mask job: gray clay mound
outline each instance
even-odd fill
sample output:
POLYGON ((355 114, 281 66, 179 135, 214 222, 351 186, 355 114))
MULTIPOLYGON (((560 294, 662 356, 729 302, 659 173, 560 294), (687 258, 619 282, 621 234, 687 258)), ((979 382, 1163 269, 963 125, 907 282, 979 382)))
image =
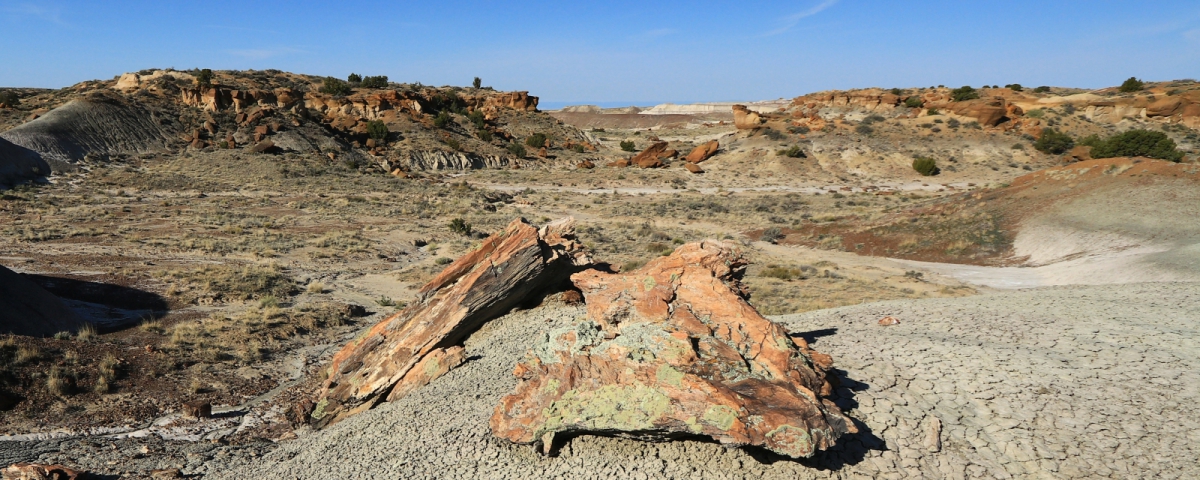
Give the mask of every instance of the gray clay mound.
POLYGON ((0 137, 0 186, 10 186, 25 181, 40 178, 50 174, 51 170, 49 164, 36 152, 14 144, 0 137))
MULTIPOLYGON (((33 121, 26 123, 0 134, 6 140, 39 153, 56 172, 66 169, 89 154, 104 155, 141 153, 162 150, 167 144, 171 133, 160 124, 158 115, 113 94, 94 94, 82 99, 74 100, 33 121)), ((163 118, 164 123, 170 119, 163 118)))
POLYGON ((215 458, 189 471, 221 478, 545 478, 1195 478, 1200 477, 1200 419, 1194 413, 1200 390, 1200 283, 1161 283, 1108 286, 1059 287, 966 298, 883 302, 779 318, 792 332, 809 337, 818 350, 832 354, 844 380, 836 399, 858 421, 863 433, 846 438, 836 448, 804 463, 694 440, 654 443, 585 435, 566 442, 555 457, 545 457, 530 447, 510 445, 489 435, 488 419, 501 397, 514 389, 513 366, 544 330, 570 324, 585 315, 583 308, 547 307, 514 313, 491 322, 465 342, 469 362, 405 398, 281 445, 277 450, 240 469, 215 458), (875 322, 885 314, 901 318, 902 324, 883 328, 875 322))
POLYGON ((69 308, 57 297, 31 281, 5 267, 0 266, 0 334, 11 334, 41 337, 50 336, 63 331, 75 332, 83 323, 74 311, 69 308))

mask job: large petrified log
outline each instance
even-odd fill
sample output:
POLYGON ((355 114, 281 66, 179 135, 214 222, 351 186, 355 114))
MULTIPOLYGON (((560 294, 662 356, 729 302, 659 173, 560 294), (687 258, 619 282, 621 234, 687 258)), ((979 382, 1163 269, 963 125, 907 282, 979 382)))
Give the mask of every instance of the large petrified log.
POLYGON ((61 465, 48 465, 22 462, 11 465, 0 472, 0 479, 5 480, 74 480, 88 478, 87 474, 61 465))
POLYGON ((574 239, 574 219, 566 218, 547 224, 540 231, 522 219, 514 220, 503 232, 487 238, 478 249, 458 259, 418 292, 418 298, 411 306, 377 324, 363 336, 348 344, 333 358, 330 371, 311 416, 314 426, 322 427, 372 407, 382 401, 396 399, 440 376, 463 361, 461 342, 484 323, 504 313, 536 293, 542 292, 591 262, 574 239))
POLYGON ((791 457, 807 457, 834 444, 840 436, 857 429, 827 397, 833 390, 825 378, 832 359, 810 349, 804 340, 793 340, 782 327, 764 318, 744 300, 740 279, 746 264, 741 254, 725 243, 709 241, 681 246, 672 256, 656 259, 637 271, 617 275, 590 269, 571 276, 586 298, 588 318, 570 328, 550 332, 513 371, 521 379, 514 393, 502 399, 489 422, 494 435, 520 444, 538 443, 548 452, 556 434, 599 433, 654 440, 690 435, 706 435, 728 445, 757 445, 791 457))

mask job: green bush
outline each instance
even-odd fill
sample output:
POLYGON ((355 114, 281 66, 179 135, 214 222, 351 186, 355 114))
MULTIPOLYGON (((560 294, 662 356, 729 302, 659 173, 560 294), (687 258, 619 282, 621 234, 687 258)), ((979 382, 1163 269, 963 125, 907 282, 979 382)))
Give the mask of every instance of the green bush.
POLYGON ((367 123, 366 128, 368 137, 380 141, 387 139, 389 132, 388 128, 384 122, 379 120, 372 120, 367 123))
POLYGON ((628 152, 632 152, 636 150, 635 144, 632 140, 620 141, 620 146, 621 150, 628 152))
POLYGON ((762 135, 766 136, 769 140, 778 141, 786 139, 786 134, 770 128, 766 128, 762 130, 762 135))
POLYGON ((455 218, 450 221, 449 228, 452 233, 463 235, 467 235, 471 234, 472 230, 472 225, 466 222, 461 218, 455 218))
POLYGON ((214 75, 212 70, 207 68, 200 70, 196 77, 197 84, 203 87, 211 87, 214 75))
POLYGON ((929 110, 928 108, 927 115, 929 116, 940 115, 940 111, 938 109, 934 108, 930 108, 929 110))
POLYGON ((352 91, 350 85, 343 81, 332 77, 326 77, 321 88, 319 90, 320 93, 330 94, 336 96, 344 96, 350 94, 352 91))
POLYGON ((1019 92, 1023 91, 1023 87, 1019 84, 1009 84, 1004 87, 1014 91, 1019 92))
POLYGON ((20 105, 20 100, 18 96, 13 92, 9 91, 0 92, 0 104, 4 104, 13 107, 20 105))
POLYGON ((913 160, 912 165, 913 169, 923 176, 934 176, 940 174, 940 169, 938 168, 934 159, 926 157, 918 157, 913 160))
POLYGON ((444 141, 447 146, 456 151, 461 151, 462 147, 461 143, 457 140, 453 138, 449 138, 444 141))
POLYGON ((347 78, 347 81, 351 83, 359 83, 363 80, 361 76, 355 73, 350 73, 347 78))
POLYGON ((1144 87, 1144 82, 1140 80, 1135 77, 1131 77, 1123 82, 1119 88, 1119 91, 1127 93, 1141 91, 1144 87))
POLYGON ((788 132, 795 134, 806 134, 810 132, 810 128, 807 126, 800 125, 802 126, 794 126, 788 127, 788 132))
POLYGON ((572 146, 572 150, 576 153, 583 153, 586 151, 585 150, 584 146, 580 144, 577 144, 572 146))
POLYGON ((361 80, 360 86, 364 88, 386 88, 389 82, 387 76, 367 76, 361 80))
POLYGON ((951 94, 953 101, 959 102, 976 99, 980 98, 979 92, 971 86, 964 86, 953 90, 952 89, 951 94))
POLYGON ((780 228, 776 227, 766 228, 759 239, 769 243, 775 243, 779 240, 783 238, 784 236, 780 228))
POLYGON ((1130 157, 1139 156, 1167 160, 1174 162, 1180 162, 1184 156, 1183 152, 1177 150, 1175 142, 1164 133, 1140 129, 1136 129, 1112 136, 1093 147, 1091 154, 1093 158, 1130 157))
POLYGON ((1044 153, 1053 154, 1062 154, 1074 147, 1074 141, 1069 135, 1057 131, 1051 128, 1044 128, 1042 132, 1041 138, 1034 142, 1034 148, 1044 153))
POLYGON ((794 146, 790 147, 790 148, 778 150, 776 155, 784 156, 792 158, 803 158, 806 156, 804 152, 800 146, 794 146))
POLYGON ((900 94, 901 96, 903 92, 901 89, 897 88, 892 88, 890 91, 891 94, 899 96, 900 94))
POLYGON ((1040 86, 1033 89, 1034 93, 1047 93, 1051 90, 1049 86, 1040 86))
POLYGON ((1026 112, 1026 116, 1033 118, 1040 118, 1044 117, 1045 111, 1042 109, 1033 109, 1026 112))
POLYGON ((468 115, 468 119, 474 124, 477 129, 484 129, 486 125, 485 117, 481 111, 475 110, 468 115))
POLYGON ((493 136, 491 132, 485 129, 481 129, 477 130, 477 138, 485 142, 489 142, 493 140, 493 136))
POLYGON ((547 140, 547 136, 542 133, 535 133, 527 137, 525 142, 528 146, 536 148, 540 148, 544 146, 547 140))
POLYGON ((434 119, 434 123, 435 127, 440 128, 444 128, 452 123, 452 118, 450 114, 446 111, 440 111, 434 119))
POLYGON ((482 84, 480 77, 474 77, 472 85, 474 89, 480 89, 482 84))
POLYGON ((506 148, 509 153, 516 157, 523 158, 528 154, 523 146, 515 142, 511 142, 513 143, 508 144, 506 148))
POLYGON ((924 102, 920 97, 916 96, 910 96, 904 100, 904 105, 909 108, 919 108, 923 106, 924 102))
POLYGON ((948 127, 953 128, 957 128, 959 127, 961 123, 956 119, 951 118, 953 119, 949 119, 946 123, 948 127))
POLYGON ((874 133, 874 131, 869 125, 865 124, 861 124, 856 127, 855 131, 860 134, 865 135, 870 135, 874 133))

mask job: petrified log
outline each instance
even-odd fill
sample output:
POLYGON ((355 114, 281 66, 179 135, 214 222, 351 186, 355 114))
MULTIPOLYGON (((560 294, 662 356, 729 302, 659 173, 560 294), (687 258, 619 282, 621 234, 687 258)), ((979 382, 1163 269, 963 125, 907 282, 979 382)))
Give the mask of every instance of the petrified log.
POLYGON ((427 383, 463 361, 461 342, 484 323, 503 314, 529 297, 567 279, 569 275, 591 263, 574 237, 574 220, 568 217, 551 223, 539 230, 522 219, 515 220, 502 232, 487 238, 478 249, 458 259, 419 291, 417 300, 407 308, 375 325, 363 336, 350 343, 334 356, 330 371, 311 416, 314 426, 322 427, 372 407, 384 400, 393 400, 427 383))
POLYGON ((188 402, 183 404, 183 415, 187 417, 199 419, 212 417, 212 406, 209 402, 202 400, 188 402))
POLYGON ((0 472, 0 479, 7 480, 72 480, 87 478, 87 474, 61 465, 51 465, 28 463, 16 463, 8 467, 0 472))
POLYGON ((570 328, 550 332, 513 371, 520 381, 514 393, 504 398, 489 421, 494 435, 520 444, 540 443, 548 452, 556 434, 599 433, 657 440, 687 435, 707 435, 727 445, 757 445, 791 457, 810 457, 815 451, 829 447, 843 434, 857 432, 853 424, 827 397, 833 391, 825 376, 832 362, 828 356, 812 351, 802 339, 793 340, 781 326, 766 319, 744 300, 740 278, 747 266, 743 257, 728 244, 708 241, 681 246, 671 256, 655 259, 639 270, 618 275, 591 270, 572 275, 572 281, 584 292, 589 317, 570 328))

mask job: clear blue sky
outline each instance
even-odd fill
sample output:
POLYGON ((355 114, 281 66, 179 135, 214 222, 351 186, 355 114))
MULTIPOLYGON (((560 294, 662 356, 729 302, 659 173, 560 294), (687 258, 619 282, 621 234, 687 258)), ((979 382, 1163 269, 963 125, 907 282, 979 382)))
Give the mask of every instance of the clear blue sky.
POLYGON ((351 72, 388 75, 393 81, 467 85, 475 75, 500 90, 528 90, 548 104, 599 102, 615 104, 770 99, 835 88, 1003 84, 1099 87, 1117 84, 1132 75, 1151 80, 1200 77, 1200 3, 1196 1, 932 1, 802 0, 785 2, 747 1, 468 2, 294 1, 136 1, 0 0, 0 86, 60 87, 146 68, 276 69, 342 77, 351 72))

